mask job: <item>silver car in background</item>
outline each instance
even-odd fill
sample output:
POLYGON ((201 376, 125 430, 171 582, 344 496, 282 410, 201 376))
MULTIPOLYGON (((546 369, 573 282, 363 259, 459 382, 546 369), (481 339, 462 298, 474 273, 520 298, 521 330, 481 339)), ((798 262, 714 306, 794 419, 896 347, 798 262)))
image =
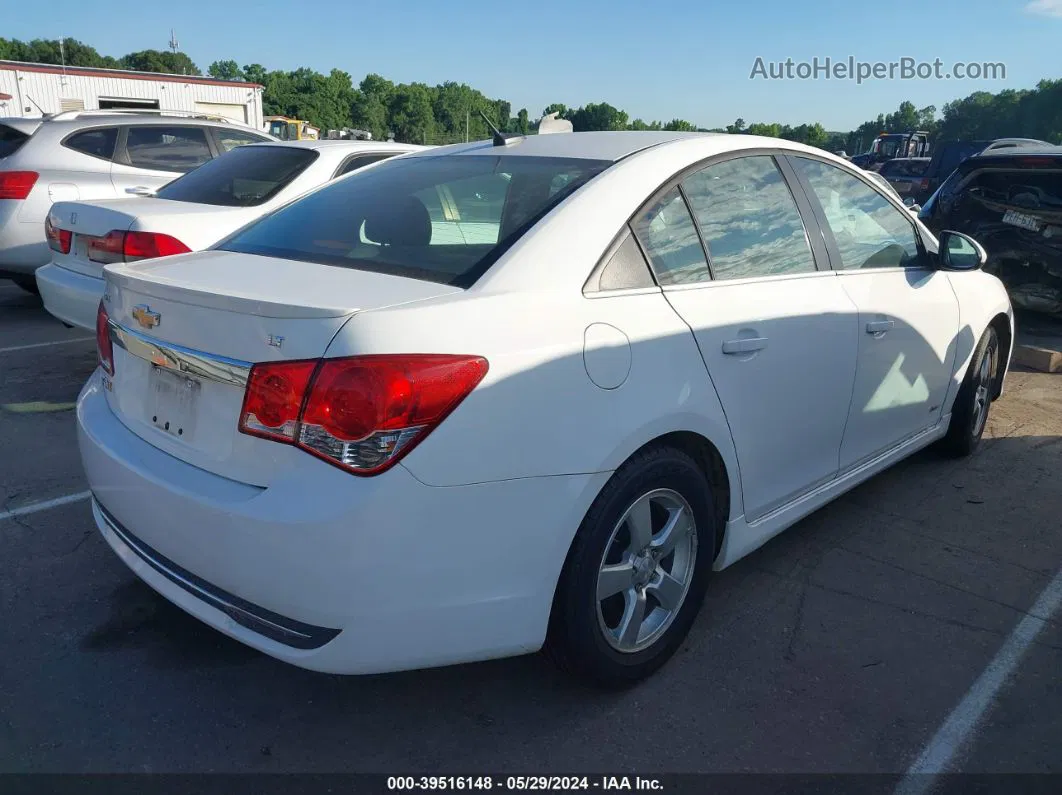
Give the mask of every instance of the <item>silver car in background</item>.
POLYGON ((44 117, 0 119, 0 278, 10 278, 29 291, 36 292, 35 270, 49 261, 51 252, 45 235, 45 221, 53 202, 95 200, 151 193, 174 178, 240 145, 276 140, 266 134, 238 124, 172 112, 150 114, 113 111, 72 111, 44 117))

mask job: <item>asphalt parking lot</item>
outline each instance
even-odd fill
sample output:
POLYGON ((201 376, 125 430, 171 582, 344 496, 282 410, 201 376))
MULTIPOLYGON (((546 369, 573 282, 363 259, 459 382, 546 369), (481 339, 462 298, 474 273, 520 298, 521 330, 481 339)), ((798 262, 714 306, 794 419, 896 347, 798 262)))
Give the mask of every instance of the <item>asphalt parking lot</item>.
MULTIPOLYGON (((538 656, 452 668, 363 678, 334 677, 297 670, 239 645, 173 608, 132 575, 97 535, 85 498, 71 405, 95 364, 94 341, 83 331, 65 329, 14 284, 0 283, 0 772, 612 772, 781 772, 904 773, 976 688, 1062 564, 1062 375, 1014 372, 1005 398, 993 407, 986 442, 976 456, 955 463, 928 450, 855 490, 718 576, 685 648, 652 680, 624 693, 587 692, 568 682, 538 656), (26 508, 73 495, 70 502, 27 513, 26 508)), ((993 701, 982 699, 984 721, 954 752, 954 769, 975 772, 1062 772, 1062 622, 1048 616, 993 701)))

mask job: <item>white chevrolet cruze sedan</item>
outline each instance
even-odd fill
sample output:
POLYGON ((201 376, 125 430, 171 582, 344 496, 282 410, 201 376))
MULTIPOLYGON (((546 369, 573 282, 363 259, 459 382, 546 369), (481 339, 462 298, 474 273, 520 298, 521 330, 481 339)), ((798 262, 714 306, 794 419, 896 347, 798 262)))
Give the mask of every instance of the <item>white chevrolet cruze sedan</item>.
POLYGON ((898 201, 845 161, 816 149, 769 138, 707 134, 604 132, 542 135, 458 145, 396 158, 315 191, 205 251, 108 268, 97 325, 100 364, 78 401, 79 442, 99 530, 123 561, 162 595, 219 630, 274 657, 309 669, 345 673, 394 671, 547 650, 564 667, 594 682, 615 685, 637 681, 667 661, 689 631, 711 577, 836 496, 934 441, 961 455, 977 446, 1010 363, 1012 310, 1002 283, 980 270, 986 254, 970 237, 945 232, 938 242, 898 201))

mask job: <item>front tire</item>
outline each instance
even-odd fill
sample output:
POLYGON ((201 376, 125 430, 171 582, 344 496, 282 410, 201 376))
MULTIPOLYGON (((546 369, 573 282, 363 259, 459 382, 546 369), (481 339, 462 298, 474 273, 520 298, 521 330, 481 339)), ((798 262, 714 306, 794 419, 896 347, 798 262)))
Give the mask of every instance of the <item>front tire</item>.
POLYGON ((592 683, 609 688, 635 684, 662 666, 682 644, 699 610, 712 570, 716 539, 715 514, 709 481, 693 459, 677 449, 663 446, 643 450, 618 469, 590 509, 575 538, 556 590, 545 650, 562 669, 592 683))
POLYGON ((942 441, 942 447, 945 452, 956 457, 968 456, 974 452, 980 443, 986 425, 998 374, 999 360, 999 338, 995 329, 989 326, 982 336, 972 356, 970 366, 955 401, 947 434, 942 441))

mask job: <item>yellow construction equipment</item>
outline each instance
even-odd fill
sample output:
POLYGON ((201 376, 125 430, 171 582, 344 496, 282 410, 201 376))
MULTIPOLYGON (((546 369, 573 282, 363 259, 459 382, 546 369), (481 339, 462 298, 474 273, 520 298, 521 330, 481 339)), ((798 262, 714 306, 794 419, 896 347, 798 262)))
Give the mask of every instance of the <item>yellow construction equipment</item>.
POLYGON ((281 140, 287 141, 300 140, 318 140, 320 132, 318 128, 314 127, 304 120, 294 119, 283 116, 266 116, 265 121, 265 128, 268 133, 281 140))

